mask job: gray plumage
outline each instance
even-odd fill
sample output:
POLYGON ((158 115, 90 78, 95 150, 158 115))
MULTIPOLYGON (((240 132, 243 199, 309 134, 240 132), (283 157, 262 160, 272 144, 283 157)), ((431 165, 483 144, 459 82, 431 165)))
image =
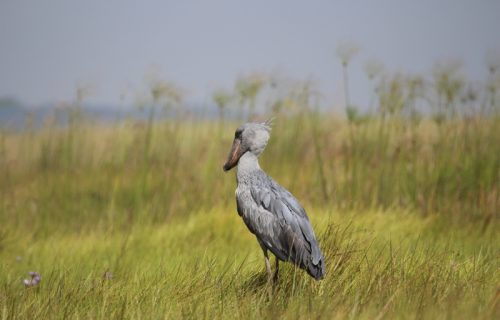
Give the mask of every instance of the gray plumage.
MULTIPOLYGON (((269 123, 248 123, 237 129, 231 152, 224 167, 225 172, 238 164, 236 193, 237 211, 250 231, 255 235, 264 252, 267 272, 270 273, 270 267, 267 253, 269 249, 280 261, 290 261, 306 271, 317 280, 324 278, 325 268, 324 259, 318 245, 310 222, 305 211, 293 195, 267 175, 259 166, 258 159, 268 142, 270 131, 269 123)), ((278 260, 276 260, 276 269, 275 277, 277 277, 278 267, 278 260)))

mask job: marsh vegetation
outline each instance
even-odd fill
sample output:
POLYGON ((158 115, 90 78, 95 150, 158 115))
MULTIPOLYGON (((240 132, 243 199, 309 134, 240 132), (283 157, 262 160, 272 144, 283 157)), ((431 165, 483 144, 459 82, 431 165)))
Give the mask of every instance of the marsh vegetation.
POLYGON ((127 119, 106 126, 86 118, 81 95, 65 108, 54 113, 54 120, 62 113, 68 120, 63 127, 50 119, 39 129, 27 124, 22 131, 3 129, 0 134, 0 311, 2 319, 97 318, 297 318, 499 318, 500 234, 498 226, 500 165, 499 70, 490 65, 488 77, 480 87, 465 81, 457 64, 438 65, 430 77, 383 73, 381 65, 373 62, 365 66, 374 87, 372 107, 363 109, 345 103, 346 118, 320 107, 317 91, 310 82, 283 82, 269 75, 248 75, 236 80, 234 89, 219 89, 212 96, 220 111, 216 120, 185 115, 181 91, 171 82, 151 83, 150 100, 143 104, 149 115, 145 120, 127 119), (222 166, 236 128, 245 117, 265 119, 271 115, 276 118, 271 141, 261 158, 263 169, 296 195, 309 213, 327 261, 327 277, 319 283, 289 264, 282 268, 278 284, 266 283, 260 247, 237 216, 234 202, 235 174, 223 174, 222 166), (39 273, 42 280, 25 288, 23 281, 31 270, 39 273), (154 114, 167 109, 169 117, 160 121, 154 114))

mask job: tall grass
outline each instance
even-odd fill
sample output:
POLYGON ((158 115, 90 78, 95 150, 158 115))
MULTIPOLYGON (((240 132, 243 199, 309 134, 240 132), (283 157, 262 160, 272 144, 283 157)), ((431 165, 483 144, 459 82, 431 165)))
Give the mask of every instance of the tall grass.
MULTIPOLYGON (((186 215, 200 210, 233 203, 234 177, 222 174, 221 165, 228 151, 236 122, 227 122, 220 137, 220 128, 217 123, 187 120, 180 125, 172 122, 144 126, 129 121, 110 127, 82 125, 63 128, 46 128, 35 134, 3 134, 1 179, 2 205, 1 222, 10 226, 38 225, 45 230, 45 223, 58 227, 50 222, 57 214, 62 229, 66 220, 77 228, 91 226, 107 217, 102 213, 110 210, 152 222, 166 221, 172 215, 186 215), (141 214, 145 207, 150 207, 148 216, 141 214), (18 201, 20 194, 25 201, 18 201)), ((480 220, 487 225, 495 220, 499 205, 499 162, 500 146, 499 121, 496 117, 448 121, 441 124, 425 120, 415 124, 405 120, 370 120, 358 125, 348 125, 344 121, 312 115, 277 119, 268 148, 262 157, 262 167, 278 181, 287 186, 306 204, 337 209, 408 208, 421 215, 443 214, 455 221, 480 220)))
POLYGON ((0 313, 4 319, 89 318, 243 318, 270 318, 274 317, 339 319, 348 318, 478 318, 493 319, 499 316, 497 286, 500 275, 498 271, 498 233, 490 231, 484 233, 472 227, 458 228, 440 220, 423 220, 414 215, 395 211, 354 213, 310 210, 327 263, 326 279, 316 283, 306 274, 288 264, 281 265, 279 281, 274 285, 267 283, 261 253, 255 239, 248 233, 237 215, 229 209, 215 208, 190 215, 188 219, 175 219, 166 224, 147 226, 137 223, 127 232, 105 232, 98 228, 82 233, 54 233, 45 237, 23 234, 7 234, 1 253, 0 313), (34 267, 43 277, 38 287, 24 288, 21 281, 34 267))
POLYGON ((105 126, 88 120, 78 100, 66 110, 67 125, 61 127, 49 120, 40 130, 29 124, 23 132, 0 131, 0 313, 3 318, 241 318, 282 316, 288 318, 499 318, 499 235, 498 222, 500 167, 500 118, 490 89, 478 109, 472 95, 460 99, 466 87, 455 73, 445 70, 435 74, 438 80, 429 90, 428 81, 413 76, 408 82, 402 76, 373 76, 378 103, 375 113, 363 113, 349 105, 347 120, 320 109, 311 83, 297 85, 282 95, 275 92, 262 76, 238 79, 234 96, 222 90, 214 95, 220 110, 218 121, 181 116, 182 98, 179 90, 171 83, 153 83, 147 121, 129 119, 105 126), (296 196, 309 212, 327 262, 327 278, 318 284, 287 263, 280 271, 281 280, 274 285, 266 282, 260 249, 234 211, 235 173, 223 174, 222 165, 239 121, 225 117, 227 108, 240 101, 245 108, 237 113, 254 115, 262 94, 267 94, 265 101, 276 118, 271 139, 261 158, 261 167, 296 196), (427 93, 433 91, 442 102, 432 113, 417 113, 427 93), (42 282, 34 288, 23 288, 22 279, 30 270, 42 273, 42 282), (158 110, 167 110, 171 117, 162 121, 154 120, 158 110))

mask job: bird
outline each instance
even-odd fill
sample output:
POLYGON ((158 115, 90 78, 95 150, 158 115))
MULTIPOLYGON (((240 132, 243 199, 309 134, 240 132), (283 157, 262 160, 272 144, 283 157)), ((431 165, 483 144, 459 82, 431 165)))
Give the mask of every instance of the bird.
POLYGON ((237 186, 235 194, 238 213, 251 233, 255 235, 263 251, 266 271, 269 280, 278 280, 279 261, 291 262, 305 271, 316 280, 322 280, 325 275, 325 262, 310 221, 305 210, 293 195, 264 172, 259 166, 259 157, 265 149, 270 137, 272 121, 268 120, 264 122, 252 122, 244 124, 237 128, 229 155, 223 167, 224 173, 237 166, 236 178, 237 186), (272 272, 268 251, 274 254, 276 263, 274 274, 272 272))

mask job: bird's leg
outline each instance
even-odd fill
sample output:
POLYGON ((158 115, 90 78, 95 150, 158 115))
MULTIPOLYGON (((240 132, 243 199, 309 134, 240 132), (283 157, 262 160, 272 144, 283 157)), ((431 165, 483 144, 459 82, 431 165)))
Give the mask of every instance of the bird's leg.
POLYGON ((267 250, 263 248, 264 258, 265 256, 265 261, 266 271, 268 275, 268 277, 270 280, 272 276, 271 265, 270 267, 270 262, 267 250))
POLYGON ((275 273, 274 271, 273 281, 275 281, 275 283, 278 279, 279 269, 279 260, 276 256, 275 258, 276 259, 275 262, 275 273))

